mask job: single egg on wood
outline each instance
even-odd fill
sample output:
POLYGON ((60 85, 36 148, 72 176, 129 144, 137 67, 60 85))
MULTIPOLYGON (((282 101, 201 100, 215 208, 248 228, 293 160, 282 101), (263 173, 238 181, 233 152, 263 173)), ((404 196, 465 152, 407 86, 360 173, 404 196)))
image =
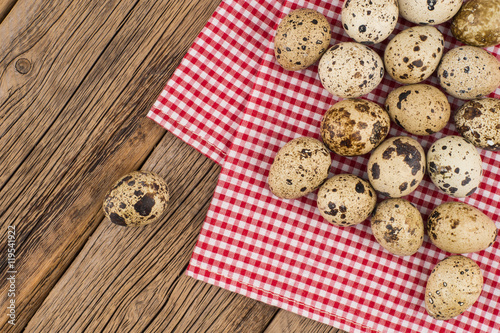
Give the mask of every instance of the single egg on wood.
POLYGON ((104 200, 103 207, 106 216, 114 223, 121 226, 136 227, 146 225, 159 219, 166 210, 169 199, 169 193, 168 186, 164 179, 155 173, 144 171, 134 171, 124 176, 116 182, 104 200))

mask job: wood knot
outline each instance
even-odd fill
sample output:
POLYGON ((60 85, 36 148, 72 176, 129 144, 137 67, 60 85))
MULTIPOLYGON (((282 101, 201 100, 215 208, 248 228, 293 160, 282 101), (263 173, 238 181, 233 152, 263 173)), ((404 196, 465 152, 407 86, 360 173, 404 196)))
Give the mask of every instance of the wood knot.
POLYGON ((31 67, 31 63, 28 59, 24 58, 20 58, 22 59, 17 60, 15 64, 15 67, 17 71, 21 74, 26 74, 30 71, 31 67))

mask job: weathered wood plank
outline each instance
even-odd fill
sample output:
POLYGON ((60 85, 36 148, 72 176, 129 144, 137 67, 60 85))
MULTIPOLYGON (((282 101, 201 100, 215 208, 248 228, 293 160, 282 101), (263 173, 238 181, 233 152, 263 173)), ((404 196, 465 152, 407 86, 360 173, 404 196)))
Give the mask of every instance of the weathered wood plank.
POLYGON ((225 332, 243 331, 248 332, 261 332, 278 309, 187 277, 183 273, 189 259, 210 202, 221 168, 168 133, 160 143, 142 169, 155 171, 166 179, 172 191, 169 212, 161 221, 140 229, 128 229, 115 226, 105 219, 65 274, 51 292, 28 325, 27 332, 70 331, 138 332, 144 330, 154 332, 186 332, 190 331, 225 332))
POLYGON ((281 310, 277 314, 264 332, 265 333, 282 333, 297 332, 320 333, 347 333, 335 328, 312 320, 295 314, 287 311, 281 310))
POLYGON ((17 0, 2 0, 0 3, 0 24, 8 14, 12 8, 15 4, 17 0))
MULTIPOLYGON (((0 169, 0 220, 2 231, 6 231, 8 225, 16 225, 18 233, 17 250, 16 305, 19 316, 15 327, 6 324, 7 315, 0 318, 0 332, 21 331, 35 311, 102 219, 100 208, 105 192, 120 175, 139 167, 164 134, 164 130, 144 117, 146 112, 217 5, 219 1, 58 1, 39 2, 31 7, 31 1, 19 0, 5 21, 0 26, 0 35, 8 37, 0 47, 0 169), (22 27, 9 27, 4 24, 12 17, 20 16, 24 9, 28 13, 22 27), (21 57, 30 61, 30 69, 23 77, 15 65, 21 57)), ((0 307, 6 308, 7 283, 0 282, 0 307)), ((6 253, 6 244, 1 242, 0 253, 6 253)), ((0 269, 5 270, 5 262, 0 262, 0 269)))

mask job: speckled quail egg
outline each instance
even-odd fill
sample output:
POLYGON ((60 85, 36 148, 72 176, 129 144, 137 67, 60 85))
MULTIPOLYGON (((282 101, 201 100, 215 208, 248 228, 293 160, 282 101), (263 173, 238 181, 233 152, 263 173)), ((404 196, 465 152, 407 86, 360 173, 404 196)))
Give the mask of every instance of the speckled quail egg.
POLYGON ((336 96, 344 98, 359 97, 369 93, 379 85, 384 75, 384 67, 383 62, 377 53, 368 47, 359 43, 349 42, 343 42, 333 46, 324 54, 320 60, 318 69, 321 82, 325 89, 336 96))
POLYGON ((328 148, 338 154, 344 156, 349 156, 362 155, 369 152, 377 146, 387 136, 390 126, 390 120, 386 111, 376 103, 370 101, 359 99, 347 99, 334 104, 324 115, 321 124, 321 136, 323 141, 328 148))
POLYGON ((449 195, 456 197, 464 197, 472 195, 476 190, 480 183, 482 178, 482 161, 480 156, 475 147, 460 136, 447 136, 436 141, 429 149, 427 153, 427 166, 429 175, 433 183, 442 191, 449 195))
POLYGON ((451 26, 451 32, 456 38, 466 44, 479 47, 487 47, 496 45, 500 43, 500 0, 470 0, 463 5, 458 13, 453 19, 451 26))
POLYGON ((438 263, 431 272, 426 285, 425 296, 425 304, 427 313, 435 319, 446 320, 453 318, 463 313, 476 302, 481 293, 483 285, 483 277, 480 267, 472 260, 463 256, 456 255, 448 257, 438 263))
POLYGON ((440 84, 447 93, 457 98, 467 100, 485 96, 493 92, 500 84, 500 62, 491 54, 487 51, 478 47, 468 46, 463 46, 452 49, 445 54, 437 71, 438 79, 440 84))
POLYGON ((295 71, 307 68, 320 59, 329 46, 331 35, 329 22, 322 14, 314 10, 302 8, 293 11, 283 18, 277 28, 274 43, 274 48, 276 60, 284 69, 295 71))
POLYGON ((387 72, 393 79, 401 83, 408 84, 421 82, 431 76, 438 66, 442 56, 444 41, 443 36, 436 28, 429 26, 416 26, 404 30, 395 36, 388 44, 384 53, 384 61, 387 72))
POLYGON ((330 223, 337 226, 351 226, 362 222, 367 219, 375 207, 376 203, 376 193, 368 182, 356 176, 349 174, 341 174, 328 179, 320 188, 318 192, 317 204, 321 215, 330 223))
POLYGON ((424 84, 417 84, 413 85, 402 86, 390 92, 386 100, 385 105, 387 111, 394 122, 410 133, 418 135, 430 135, 439 131, 447 125, 450 115, 450 105, 445 94, 438 89, 432 86, 424 84))
POLYGON ((454 118, 457 130, 465 139, 480 148, 496 151, 500 151, 500 99, 490 98, 484 98, 470 101, 464 104, 455 114, 454 118))
POLYGON ((371 229, 375 238, 380 245, 391 253, 396 255, 405 256, 412 255, 417 252, 423 243, 424 233, 424 225, 422 217, 419 211, 407 199, 398 198, 396 199, 388 199, 378 204, 374 213, 371 219, 371 229))
POLYGON ((268 184, 272 193, 278 197, 286 199, 294 199, 305 195, 315 190, 327 179, 331 164, 331 157, 329 152, 322 142, 316 139, 309 137, 299 137, 288 142, 279 150, 275 157, 270 169, 268 179, 268 184))
POLYGON ((374 0, 370 1, 360 0, 345 0, 342 8, 341 17, 342 24, 347 34, 356 41, 366 45, 379 43, 386 39, 391 34, 395 27, 399 16, 399 9, 397 0, 374 0))
POLYGON ((423 178, 425 171, 425 152, 419 143, 415 140, 408 137, 401 136, 390 138, 381 143, 372 153, 368 162, 368 175, 370 183, 376 191, 383 195, 395 198, 401 197, 409 194, 417 188, 423 178))
POLYGON ((116 182, 104 200, 103 207, 106 216, 114 223, 121 226, 137 227, 152 223, 162 216, 166 209, 169 198, 169 192, 167 184, 164 179, 155 173, 144 171, 134 171, 123 177, 116 182))
POLYGON ((463 0, 399 0, 400 15, 404 18, 411 22, 423 25, 429 24, 434 25, 440 24, 449 20, 458 12, 462 4, 463 0))
POLYGON ((430 215, 427 222, 427 232, 432 243, 440 249, 452 253, 461 254, 481 251, 493 245, 497 236, 497 229, 494 222, 486 215, 476 208, 467 204, 460 202, 447 202, 440 205, 433 210, 430 215))

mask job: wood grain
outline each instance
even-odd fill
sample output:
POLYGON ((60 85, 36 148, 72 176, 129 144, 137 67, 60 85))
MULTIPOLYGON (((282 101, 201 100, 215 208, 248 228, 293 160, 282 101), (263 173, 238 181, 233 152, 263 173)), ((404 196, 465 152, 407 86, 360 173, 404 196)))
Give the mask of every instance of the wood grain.
POLYGON ((187 277, 184 273, 210 202, 221 168, 169 133, 165 136, 142 169, 154 171, 166 179, 172 191, 167 215, 161 221, 140 229, 124 228, 111 224, 107 219, 103 221, 77 258, 51 292, 28 325, 27 332, 71 331, 136 332, 145 330, 149 332, 187 332, 194 331, 217 332, 234 332, 243 327, 245 332, 261 332, 278 309, 187 277), (191 165, 190 170, 185 170, 185 165, 191 165))
MULTIPOLYGON (((0 166, 2 170, 0 177, 0 220, 2 231, 15 224, 18 232, 17 253, 16 305, 19 316, 15 327, 6 324, 7 316, 0 317, 0 332, 21 331, 35 311, 103 218, 100 208, 104 195, 112 183, 123 174, 138 168, 164 134, 164 130, 145 118, 145 114, 190 45, 217 5, 219 1, 82 1, 46 1, 33 4, 29 1, 19 0, 0 27, 0 35, 7 37, 0 45, 0 166), (18 59, 27 59, 31 65, 27 74, 21 74, 15 66, 18 59), (7 26, 6 21, 26 13, 18 26, 7 26)), ((0 284, 1 306, 6 307, 7 284, 4 279, 0 284)), ((5 253, 6 245, 3 241, 0 246, 1 253, 5 253)), ((0 268, 5 271, 6 265, 2 260, 0 268)))
MULTIPOLYGON (((0 227, 4 235, 9 224, 17 227, 16 293, 17 319, 15 327, 8 325, 5 314, 0 319, 0 332, 98 332, 268 332, 336 332, 336 330, 276 308, 187 277, 184 273, 210 202, 220 168, 212 162, 146 118, 145 114, 220 1, 156 0, 149 1, 129 0, 63 0, 55 1, 3 0, 0 5, 0 134, 0 227), (124 174, 141 168, 156 171, 170 182, 172 195, 168 213, 161 221, 141 229, 120 228, 103 219, 101 208, 102 200, 113 182, 124 174)), ((0 307, 6 308, 7 282, 0 282, 0 307)), ((0 242, 0 253, 6 253, 6 242, 0 242)), ((6 272, 6 262, 0 261, 0 269, 6 272)))
POLYGON ((0 3, 0 24, 8 14, 14 5, 17 0, 2 0, 0 3))
POLYGON ((346 332, 327 325, 320 323, 287 311, 281 310, 277 314, 264 332, 265 333, 280 333, 297 332, 320 333, 348 333, 346 332))

